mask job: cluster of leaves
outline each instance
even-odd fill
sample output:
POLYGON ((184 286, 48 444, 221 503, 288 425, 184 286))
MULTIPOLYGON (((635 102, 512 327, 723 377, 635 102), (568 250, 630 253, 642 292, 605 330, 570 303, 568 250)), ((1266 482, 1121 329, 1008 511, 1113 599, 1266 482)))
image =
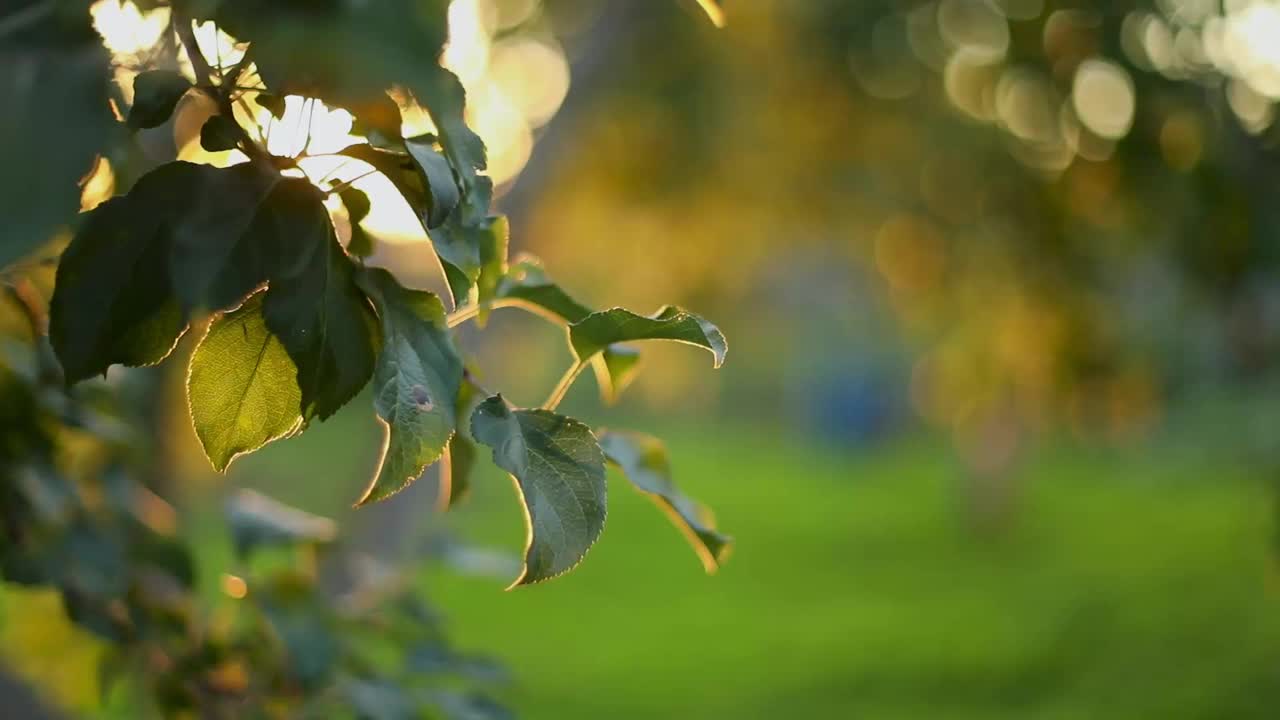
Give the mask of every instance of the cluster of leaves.
POLYGON ((464 122, 464 88, 438 61, 445 38, 445 3, 288 3, 228 0, 172 5, 173 32, 194 68, 195 83, 176 71, 157 69, 138 74, 125 124, 135 130, 163 125, 185 93, 202 93, 218 108, 200 134, 206 150, 240 149, 250 161, 225 168, 177 161, 154 167, 128 190, 85 215, 58 265, 48 335, 69 384, 105 373, 111 365, 150 366, 167 358, 185 332, 212 315, 191 359, 187 388, 192 424, 213 467, 224 471, 234 458, 328 418, 372 381, 374 410, 387 429, 384 452, 361 504, 389 497, 441 460, 448 486, 460 490, 481 444, 491 449, 494 463, 515 477, 530 525, 525 567, 515 584, 533 583, 565 572, 578 563, 603 530, 606 512, 605 462, 618 464, 637 487, 668 508, 711 570, 729 546, 704 509, 675 490, 661 442, 637 433, 594 434, 586 425, 554 410, 583 369, 593 367, 606 401, 623 390, 637 370, 636 340, 671 340, 705 348, 719 367, 727 351, 722 333, 705 319, 671 306, 647 316, 618 308, 593 312, 552 283, 533 258, 508 263, 508 222, 490 212, 492 191, 482 141, 464 122), (448 284, 452 313, 435 294, 403 286, 390 271, 364 264, 373 240, 359 225, 369 210, 369 198, 345 183, 322 190, 302 176, 295 157, 272 157, 241 125, 232 105, 249 98, 277 113, 286 94, 300 94, 350 111, 367 140, 340 153, 386 176, 414 211, 434 248, 448 284), (542 408, 517 408, 474 383, 453 340, 451 328, 505 306, 525 307, 565 327, 574 362, 542 408), (209 18, 247 42, 247 53, 232 67, 212 67, 196 46, 193 22, 209 18), (423 106, 435 125, 434 134, 402 138, 400 108, 388 91, 423 106), (324 201, 331 193, 340 196, 353 229, 344 246, 324 201), (328 58, 329 48, 343 48, 341 63, 328 58))
MULTIPOLYGON (((117 687, 138 707, 149 707, 166 717, 194 709, 206 717, 345 717, 398 719, 434 715, 458 718, 503 718, 509 713, 475 688, 502 680, 502 673, 487 661, 456 653, 447 643, 433 614, 409 585, 387 569, 359 574, 339 592, 320 580, 344 563, 373 563, 336 543, 333 523, 246 492, 228 505, 227 519, 240 568, 226 577, 236 601, 210 606, 198 586, 192 551, 176 531, 176 511, 140 480, 148 471, 144 421, 126 414, 120 397, 128 390, 96 382, 68 391, 48 346, 37 337, 31 345, 8 345, 0 376, 0 573, 6 583, 56 589, 72 622, 112 643, 102 662, 100 678, 103 695, 117 687)), ((12 304, 36 331, 44 321, 29 283, 11 287, 12 304)))

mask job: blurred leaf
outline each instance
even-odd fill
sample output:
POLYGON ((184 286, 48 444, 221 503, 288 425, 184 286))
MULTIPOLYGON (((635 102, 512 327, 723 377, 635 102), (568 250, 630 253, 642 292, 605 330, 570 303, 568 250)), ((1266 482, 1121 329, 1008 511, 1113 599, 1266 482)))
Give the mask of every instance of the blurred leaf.
POLYGON ((725 14, 720 4, 719 0, 697 0, 701 7, 713 24, 717 27, 724 27, 726 23, 725 14))
POLYGON ((221 114, 214 114, 201 126, 200 137, 201 147, 208 152, 220 152, 236 149, 239 135, 239 131, 234 121, 221 114))
POLYGON ((233 495, 227 504, 227 517, 237 554, 243 559, 259 547, 302 544, 323 544, 331 542, 336 537, 336 527, 332 520, 305 512, 252 491, 242 490, 233 495))
POLYGON ((345 108, 352 113, 359 131, 375 130, 398 136, 400 122, 399 109, 385 94, 391 87, 415 88, 436 64, 447 34, 447 0, 423 0, 408 5, 397 3, 282 2, 278 0, 225 0, 219 3, 214 19, 238 39, 253 43, 255 64, 273 94, 299 94, 324 100, 328 105, 345 108))
POLYGON ((511 711, 486 696, 474 692, 468 693, 450 690, 437 690, 430 693, 431 702, 450 720, 512 720, 516 717, 511 711))
POLYGON ((723 363, 727 349, 724 337, 717 327, 698 316, 668 305, 651 317, 642 316, 620 308, 593 313, 570 327, 570 344, 580 360, 585 361, 614 343, 644 340, 669 340, 694 345, 711 351, 714 356, 714 363, 717 368, 723 363))
POLYGON ((356 716, 362 720, 415 720, 421 716, 407 692, 392 682, 367 680, 351 680, 342 684, 342 692, 356 716))
POLYGON ((447 159, 433 148, 431 144, 418 138, 405 139, 405 146, 420 174, 428 193, 429 202, 425 213, 426 227, 431 228, 441 225, 458 204, 460 197, 459 188, 447 159))
POLYGON ((509 224, 506 216, 497 216, 490 219, 487 225, 487 231, 480 239, 479 250, 480 268, 476 283, 477 289, 477 302, 479 306, 478 323, 483 325, 487 318, 489 311, 488 303, 496 298, 499 285, 507 272, 507 261, 509 241, 509 224))
POLYGON ((50 306, 50 338, 70 384, 103 372, 113 363, 135 366, 153 364, 167 356, 185 330, 186 320, 180 303, 171 290, 168 262, 170 216, 200 181, 198 166, 185 163, 172 163, 160 167, 141 178, 128 195, 110 200, 93 210, 64 253, 57 270, 55 291, 50 306))
POLYGON ((478 451, 474 441, 456 432, 450 440, 445 457, 447 461, 442 467, 442 475, 441 492, 447 492, 447 508, 454 508, 469 494, 471 477, 477 457, 478 451))
POLYGON ((494 463, 515 477, 529 518, 530 530, 524 570, 511 587, 542 581, 567 572, 579 562, 602 531, 606 514, 606 492, 603 455, 590 429, 576 420, 544 410, 512 410, 499 394, 481 402, 472 415, 472 435, 476 441, 492 448, 494 463))
MULTIPOLYGON (((76 182, 94 167, 95 156, 106 153, 116 127, 108 104, 109 58, 83 7, 77 12, 47 13, 42 20, 17 32, 10 32, 0 44, 0 97, 5 101, 0 117, 0 209, 6 227, 0 241, 0 269, 51 240, 58 228, 76 222, 82 193, 76 182)), ((5 2, 6 11, 15 6, 14 2, 5 2)))
POLYGON ((403 288, 388 271, 371 267, 360 275, 361 284, 374 301, 381 319, 384 343, 374 374, 374 405, 389 434, 373 481, 357 505, 383 499, 407 486, 443 454, 456 426, 455 408, 463 375, 463 364, 457 355, 444 322, 444 309, 438 298, 431 293, 403 288))
POLYGON ((615 404, 620 395, 630 384, 638 373, 641 357, 639 352, 625 345, 614 344, 607 347, 597 356, 592 359, 592 363, 602 400, 606 404, 615 404))
POLYGON ((731 538, 716 531, 714 519, 707 509, 682 494, 672 482, 668 455, 665 445, 656 437, 632 431, 602 431, 599 435, 599 444, 607 459, 618 467, 637 489, 651 496, 657 504, 665 510, 679 529, 686 535, 709 573, 716 570, 730 549, 731 538))
POLYGON ((339 243, 319 191, 301 179, 283 179, 273 194, 272 205, 284 257, 297 260, 274 269, 261 309, 268 329, 278 337, 298 368, 297 377, 303 418, 328 418, 357 393, 372 375, 379 340, 377 322, 367 299, 355 283, 355 267, 339 243))
POLYGON ((297 383, 297 367, 277 337, 268 331, 262 314, 263 294, 259 293, 249 298, 240 308, 216 317, 193 354, 187 383, 189 407, 194 428, 206 455, 216 470, 224 471, 236 456, 253 451, 274 440, 290 435, 302 426, 301 393, 297 383))
POLYGON ((178 72, 169 70, 150 70, 138 74, 134 80, 134 101, 125 123, 132 129, 141 129, 158 127, 168 121, 179 101, 193 85, 178 72))

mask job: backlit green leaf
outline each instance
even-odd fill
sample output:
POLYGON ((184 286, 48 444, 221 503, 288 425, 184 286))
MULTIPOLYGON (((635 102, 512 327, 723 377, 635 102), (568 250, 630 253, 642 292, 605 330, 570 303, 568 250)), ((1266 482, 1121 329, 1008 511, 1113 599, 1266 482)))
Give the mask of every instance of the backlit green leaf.
POLYGON ((425 216, 427 228, 436 227, 443 223, 458 204, 461 196, 448 160, 428 143, 420 139, 410 138, 405 141, 405 146, 414 162, 428 191, 429 202, 425 216))
POLYGON ((715 367, 723 363, 727 349, 726 341, 718 328, 701 317, 668 305, 649 318, 620 308, 593 313, 570 327, 570 344, 580 360, 585 361, 614 343, 644 340, 667 340, 689 344, 704 348, 713 353, 715 367))
POLYGON ((546 317, 551 321, 566 324, 578 322, 590 314, 591 310, 568 295, 563 289, 548 278, 540 262, 535 258, 525 255, 517 258, 499 282, 495 292, 497 298, 505 304, 513 304, 546 317))
POLYGON ((176 71, 164 70, 153 70, 140 73, 134 80, 134 100, 126 122, 130 128, 139 129, 152 128, 164 124, 172 114, 178 102, 192 86, 186 78, 176 71))
POLYGON ((716 571, 730 549, 731 539, 717 531, 710 511, 682 494, 672 482, 668 454, 664 444, 655 437, 633 431, 603 431, 598 435, 600 446, 608 460, 619 468, 636 488, 647 494, 668 513, 675 525, 686 535, 708 572, 716 571))
POLYGON ((515 477, 528 516, 529 530, 524 571, 511 587, 542 581, 567 572, 578 563, 602 532, 606 516, 606 491, 603 455, 590 429, 576 420, 544 410, 518 410, 509 408, 501 396, 494 396, 481 403, 473 412, 471 426, 474 439, 492 449, 494 463, 515 477))
POLYGON ((444 322, 444 309, 438 298, 431 293, 404 288, 385 270, 371 267, 361 274, 361 283, 376 304, 382 327, 383 346, 374 374, 374 407, 387 429, 387 438, 374 479, 358 505, 386 498, 408 485, 444 453, 456 426, 455 408, 463 375, 463 366, 454 349, 444 322))
POLYGON ((638 351, 625 345, 615 344, 607 347, 597 356, 592 359, 592 365, 603 402, 610 404, 616 403, 620 395, 630 384, 638 373, 641 357, 638 351))
POLYGON ((189 408, 194 427, 206 455, 216 470, 224 471, 236 456, 253 451, 274 440, 290 435, 302 426, 301 393, 297 383, 297 368, 278 338, 268 331, 262 315, 263 293, 252 295, 240 308, 216 317, 192 356, 187 385, 189 408))
POLYGON ((435 66, 419 75, 412 87, 436 126, 441 145, 460 181, 465 201, 478 214, 487 214, 488 198, 477 197, 477 171, 487 168, 486 154, 483 142, 466 124, 464 115, 465 103, 465 92, 461 83, 455 75, 446 69, 435 66), (483 199, 483 207, 478 203, 483 199))

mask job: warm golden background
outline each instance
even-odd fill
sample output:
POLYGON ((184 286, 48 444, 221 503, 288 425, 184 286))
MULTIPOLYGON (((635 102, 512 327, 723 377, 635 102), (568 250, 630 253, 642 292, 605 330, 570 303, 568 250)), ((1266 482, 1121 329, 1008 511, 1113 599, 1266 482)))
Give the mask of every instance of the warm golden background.
MULTIPOLYGON (((500 211, 512 215, 513 247, 540 255, 555 278, 593 306, 680 304, 718 321, 732 345, 726 369, 710 373, 705 355, 677 347, 646 350, 647 369, 618 407, 599 410, 589 380, 573 390, 565 409, 608 425, 647 427, 668 439, 682 487, 714 508, 737 548, 720 574, 709 578, 663 517, 617 482, 606 534, 577 571, 550 584, 505 593, 524 534, 509 480, 483 473, 461 511, 435 516, 428 482, 374 510, 348 511, 373 462, 379 429, 360 408, 238 463, 228 479, 209 477, 175 393, 172 439, 196 539, 211 531, 222 493, 245 484, 342 520, 364 543, 404 563, 433 558, 422 575, 459 644, 501 657, 513 675, 505 697, 527 718, 1272 718, 1280 704, 1280 591, 1274 570, 1275 476, 1280 463, 1280 174, 1274 120, 1280 93, 1280 3, 1273 0, 728 0, 719 30, 692 0, 453 0, 446 62, 467 85, 472 123, 488 144, 500 211)), ((494 339, 467 337, 486 382, 534 404, 568 360, 561 332, 523 316, 496 314, 494 339)), ((5 654, 65 705, 95 716, 94 643, 50 624, 5 624, 5 654)), ((423 234, 382 177, 357 181, 375 201, 367 226, 381 237, 376 258, 426 287, 443 287, 423 234)), ((292 97, 283 119, 256 116, 273 152, 338 150, 349 140, 350 116, 292 97)), ((93 9, 127 92, 131 57, 147 51, 168 26, 167 11, 102 0, 93 9)), ((170 131, 143 138, 157 152, 222 164, 239 158, 200 150, 197 131, 207 111, 189 97, 170 131)), ((206 25, 198 36, 209 58, 234 63, 235 40, 206 25)), ((302 166, 310 177, 355 178, 365 169, 319 157, 302 166)), ((217 566, 228 549, 210 540, 201 561, 212 594, 228 587, 217 566)), ((86 208, 110 194, 117 181, 104 163, 85 186, 86 208)), ((9 594, 7 602, 37 607, 48 599, 9 594)), ((407 131, 425 131, 426 117, 408 112, 407 131)))

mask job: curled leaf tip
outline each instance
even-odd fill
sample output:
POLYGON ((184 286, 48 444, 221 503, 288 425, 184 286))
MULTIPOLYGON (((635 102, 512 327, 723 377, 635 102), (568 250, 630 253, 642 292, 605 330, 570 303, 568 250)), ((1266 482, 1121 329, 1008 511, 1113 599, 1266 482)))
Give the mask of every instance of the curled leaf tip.
POLYGON ((717 0, 698 0, 698 3, 711 21, 717 28, 723 28, 726 24, 726 18, 723 10, 720 6, 717 0))

